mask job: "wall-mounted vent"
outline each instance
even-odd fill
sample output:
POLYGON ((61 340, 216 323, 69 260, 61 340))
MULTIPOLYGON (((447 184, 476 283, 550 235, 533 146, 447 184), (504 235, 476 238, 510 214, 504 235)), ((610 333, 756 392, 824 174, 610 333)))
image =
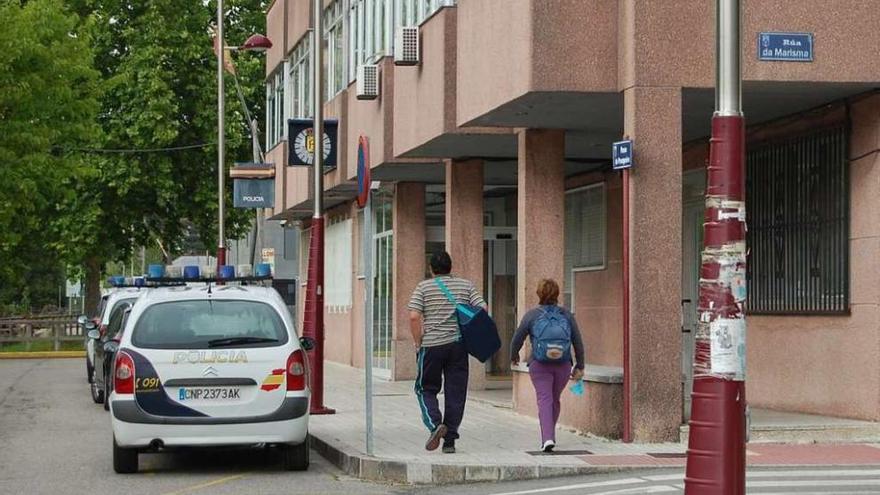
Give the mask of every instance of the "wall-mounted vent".
POLYGON ((358 65, 357 70, 356 97, 360 100, 373 100, 378 98, 380 93, 379 69, 378 65, 372 64, 358 65))
POLYGON ((418 26, 406 26, 397 28, 394 49, 394 61, 395 65, 410 66, 419 64, 420 60, 420 53, 419 30, 418 26))

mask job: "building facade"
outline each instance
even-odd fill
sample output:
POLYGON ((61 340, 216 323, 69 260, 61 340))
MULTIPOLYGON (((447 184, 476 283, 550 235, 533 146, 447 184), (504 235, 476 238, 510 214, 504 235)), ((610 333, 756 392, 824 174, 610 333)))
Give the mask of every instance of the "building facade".
MULTIPOLYGON (((337 165, 325 173, 326 239, 326 359, 357 367, 364 366, 364 315, 363 242, 374 242, 374 365, 379 376, 394 380, 414 378, 415 370, 406 304, 413 287, 426 276, 426 255, 443 248, 452 254, 455 273, 482 286, 504 341, 509 339, 521 315, 536 303, 536 281, 547 276, 561 282, 565 304, 577 316, 588 352, 587 393, 582 397, 565 394, 563 424, 604 436, 621 436, 623 337, 629 331, 633 434, 636 441, 675 440, 688 411, 710 120, 714 105, 714 0, 326 0, 324 15, 325 117, 338 120, 337 165), (382 184, 374 199, 374 232, 363 234, 363 212, 354 204, 359 138, 367 140, 372 177, 382 184), (634 140, 635 160, 628 197, 623 197, 620 174, 611 169, 611 143, 624 137, 634 140), (401 27, 418 27, 417 64, 395 65, 396 34, 401 27), (623 329, 622 259, 630 257, 630 326, 623 329), (376 99, 357 88, 359 66, 376 66, 376 99), (629 250, 622 253, 623 225, 628 225, 629 250), (631 215, 624 223, 624 201, 631 215)), ((806 0, 782 9, 777 2, 743 0, 743 107, 748 124, 747 181, 749 231, 747 391, 751 406, 880 421, 880 203, 880 10, 861 0, 806 0), (810 62, 765 61, 759 58, 764 32, 810 33, 813 43, 810 62)), ((276 165, 276 204, 269 218, 299 233, 299 246, 276 246, 275 257, 307 252, 311 211, 310 168, 286 166, 293 145, 287 134, 287 119, 309 117, 311 105, 311 0, 275 0, 267 12, 268 35, 276 45, 267 53, 267 159, 276 165)), ((535 415, 533 393, 525 368, 511 369, 504 350, 486 364, 472 362, 472 388, 510 388, 517 411, 535 415)), ((302 274, 308 257, 298 256, 302 274)))

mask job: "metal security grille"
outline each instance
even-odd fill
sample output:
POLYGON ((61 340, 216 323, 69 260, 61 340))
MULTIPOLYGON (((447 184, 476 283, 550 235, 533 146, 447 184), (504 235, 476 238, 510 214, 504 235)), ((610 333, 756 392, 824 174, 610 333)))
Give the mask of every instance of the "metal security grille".
POLYGON ((795 138, 763 144, 749 148, 747 156, 748 274, 748 314, 840 314, 849 312, 849 216, 848 133, 844 125, 795 138))

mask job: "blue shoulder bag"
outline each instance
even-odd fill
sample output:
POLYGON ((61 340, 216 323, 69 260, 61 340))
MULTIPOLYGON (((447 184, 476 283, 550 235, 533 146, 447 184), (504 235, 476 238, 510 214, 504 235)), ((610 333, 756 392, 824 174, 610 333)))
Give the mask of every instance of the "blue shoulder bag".
POLYGON ((468 353, 484 363, 494 355, 501 348, 501 343, 496 326, 493 320, 483 308, 466 304, 459 303, 445 284, 438 277, 434 281, 447 298, 455 307, 455 313, 462 341, 468 353))

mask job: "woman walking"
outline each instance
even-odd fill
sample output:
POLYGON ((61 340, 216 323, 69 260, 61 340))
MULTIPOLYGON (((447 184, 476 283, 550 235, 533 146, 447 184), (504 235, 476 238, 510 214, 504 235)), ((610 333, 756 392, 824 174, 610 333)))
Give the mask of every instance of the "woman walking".
POLYGON ((528 360, 529 374, 536 393, 542 441, 541 451, 550 452, 555 446, 555 428, 561 411, 560 397, 569 379, 579 380, 583 377, 584 361, 584 347, 579 329, 573 315, 566 309, 558 306, 559 286, 553 279, 544 279, 539 282, 537 290, 539 305, 525 314, 513 338, 511 345, 511 362, 516 366, 519 362, 519 353, 527 335, 531 339, 532 351, 528 360))

